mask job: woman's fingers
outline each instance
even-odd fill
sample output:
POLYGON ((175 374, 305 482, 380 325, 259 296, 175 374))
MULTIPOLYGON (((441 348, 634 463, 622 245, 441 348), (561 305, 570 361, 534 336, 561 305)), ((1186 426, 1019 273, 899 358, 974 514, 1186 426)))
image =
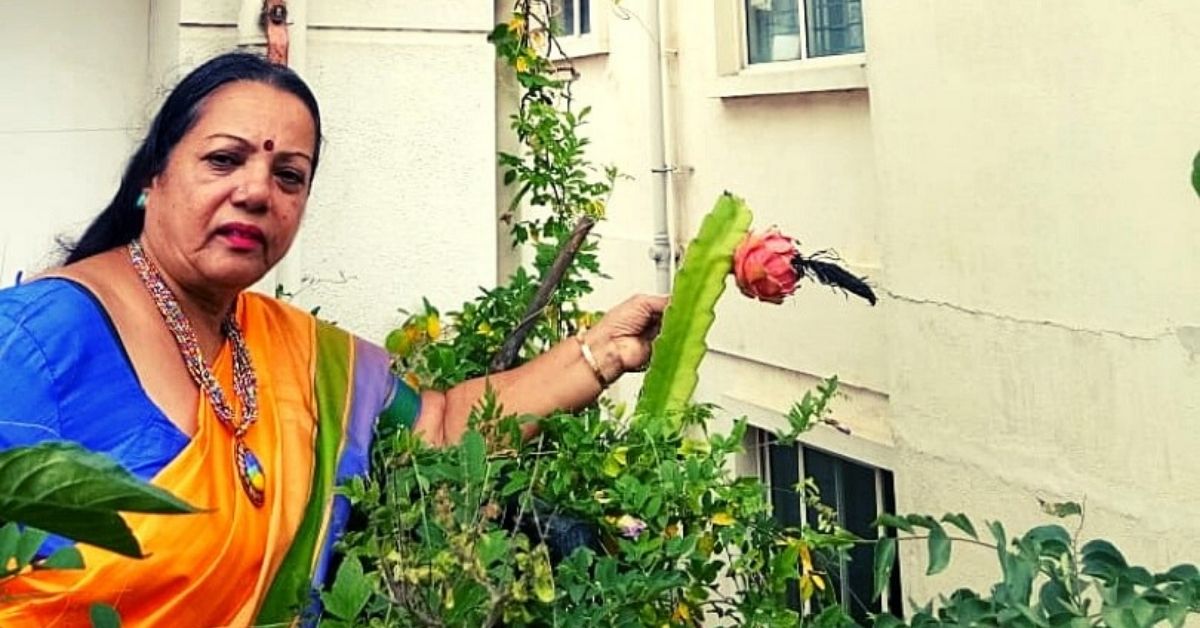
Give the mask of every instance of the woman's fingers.
POLYGON ((651 352, 651 344, 661 328, 662 315, 668 302, 667 296, 642 294, 631 297, 609 311, 588 334, 590 339, 602 344, 609 342, 619 361, 621 371, 642 370, 648 363, 651 352))

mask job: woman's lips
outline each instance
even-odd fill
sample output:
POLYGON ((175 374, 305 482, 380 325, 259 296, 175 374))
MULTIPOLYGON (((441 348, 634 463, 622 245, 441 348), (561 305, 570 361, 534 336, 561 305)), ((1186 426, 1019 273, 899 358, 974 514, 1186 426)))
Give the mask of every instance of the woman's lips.
POLYGON ((265 246, 266 241, 263 233, 259 228, 252 225, 241 223, 229 223, 217 229, 216 234, 224 239, 231 248, 240 251, 251 251, 265 246))

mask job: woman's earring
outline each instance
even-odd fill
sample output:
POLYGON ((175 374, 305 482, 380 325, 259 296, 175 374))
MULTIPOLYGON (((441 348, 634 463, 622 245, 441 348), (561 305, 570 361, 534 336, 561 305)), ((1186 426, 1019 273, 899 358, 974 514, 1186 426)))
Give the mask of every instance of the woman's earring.
POLYGON ((139 195, 134 205, 140 210, 145 210, 147 201, 147 193, 144 189, 139 195))

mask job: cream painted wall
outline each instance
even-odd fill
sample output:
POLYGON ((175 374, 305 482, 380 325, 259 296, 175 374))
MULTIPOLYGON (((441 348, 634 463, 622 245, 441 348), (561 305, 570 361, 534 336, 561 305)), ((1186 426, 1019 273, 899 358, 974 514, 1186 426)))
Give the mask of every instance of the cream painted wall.
MULTIPOLYGON (((901 457, 897 479, 899 506, 915 510, 962 510, 1030 525, 1037 518, 1032 496, 1088 500, 1086 534, 1111 536, 1132 555, 1157 567, 1200 559, 1200 507, 1187 485, 1200 469, 1200 437, 1192 427, 1200 415, 1200 364, 1196 330, 1200 322, 1200 248, 1200 208, 1186 181, 1190 160, 1200 146, 1199 17, 1188 0, 1110 1, 1100 11, 1089 3, 929 1, 916 10, 896 3, 872 2, 868 24, 870 89, 889 306, 887 322, 891 416, 901 457)), ((912 592, 921 598, 953 576, 930 583, 910 579, 912 592)))
POLYGON ((0 287, 11 285, 18 270, 33 273, 57 262, 56 236, 77 237, 90 218, 107 203, 119 180, 121 168, 138 135, 145 116, 149 2, 145 0, 113 0, 103 3, 82 3, 71 0, 0 0, 0 137, 0 187, 5 193, 0 209, 0 287))
MULTIPOLYGON (((934 0, 918 3, 866 0, 866 89, 717 98, 717 37, 737 36, 737 27, 717 22, 716 11, 737 1, 662 0, 669 70, 668 115, 678 173, 671 186, 678 237, 686 241, 722 189, 747 197, 759 228, 774 224, 799 237, 805 250, 835 247, 852 268, 870 276, 883 298, 874 310, 810 285, 791 303, 775 308, 731 296, 722 301, 698 395, 769 427, 818 378, 838 373, 849 396, 838 401, 835 416, 854 430, 850 437, 828 429, 811 435, 815 445, 894 470, 899 509, 1001 518, 1018 530, 1044 521, 1034 498, 1087 500, 1085 535, 1110 537, 1136 559, 1157 567, 1200 559, 1200 508, 1189 487, 1200 468, 1200 438, 1193 426, 1200 415, 1200 209, 1187 181, 1190 160, 1200 146, 1200 18, 1190 0, 1106 0, 1103 4, 934 0)), ((653 284, 647 134, 647 47, 655 41, 642 24, 651 0, 624 0, 616 12, 607 0, 594 0, 593 24, 607 20, 607 52, 576 59, 578 102, 594 106, 592 155, 637 177, 619 185, 603 229, 603 266, 615 277, 597 292, 598 307, 653 284)), ((992 556, 959 551, 949 574, 925 580, 921 547, 905 551, 906 595, 917 599, 996 575, 992 556)), ((497 18, 506 16, 510 3, 496 1, 497 18)))
MULTIPOLYGON (((493 22, 490 8, 470 0, 403 2, 302 0, 288 5, 305 13, 303 56, 295 61, 321 102, 325 138, 321 165, 298 244, 278 276, 290 290, 302 289, 295 301, 305 307, 321 306, 322 315, 378 343, 402 318, 397 308, 416 309, 424 295, 436 304, 458 305, 480 287, 493 285, 496 273, 495 208, 495 76, 492 50, 485 37, 493 22)), ((179 65, 185 68, 236 44, 237 0, 182 0, 179 24, 179 65)))
MULTIPOLYGON (((404 2, 291 0, 293 62, 318 95, 324 118, 325 151, 300 239, 277 277, 294 291, 307 284, 295 300, 304 307, 321 306, 323 315, 376 342, 402 318, 396 309, 419 307, 422 295, 439 304, 454 305, 494 282, 497 268, 495 226, 495 78, 493 52, 485 37, 492 24, 492 8, 473 0, 404 2)), ((125 0, 102 3, 0 1, 0 141, 0 185, 8 194, 0 218, 0 286, 10 284, 17 269, 35 270, 52 263, 53 235, 78 233, 115 189, 120 170, 163 94, 191 69, 210 56, 236 47, 239 0, 125 0)))

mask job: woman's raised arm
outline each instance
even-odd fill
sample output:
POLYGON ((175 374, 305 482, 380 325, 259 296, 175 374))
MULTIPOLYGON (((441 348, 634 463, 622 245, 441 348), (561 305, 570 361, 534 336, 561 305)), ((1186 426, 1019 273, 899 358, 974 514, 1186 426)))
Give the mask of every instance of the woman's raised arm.
POLYGON ((579 337, 566 340, 522 366, 503 372, 466 381, 444 392, 428 391, 421 392, 421 412, 413 429, 427 442, 436 445, 457 443, 467 428, 468 417, 490 384, 506 413, 543 416, 558 410, 574 410, 595 400, 602 390, 626 372, 643 368, 649 359, 651 343, 658 332, 662 313, 667 303, 667 297, 640 295, 627 300, 611 310, 592 328, 579 337))

